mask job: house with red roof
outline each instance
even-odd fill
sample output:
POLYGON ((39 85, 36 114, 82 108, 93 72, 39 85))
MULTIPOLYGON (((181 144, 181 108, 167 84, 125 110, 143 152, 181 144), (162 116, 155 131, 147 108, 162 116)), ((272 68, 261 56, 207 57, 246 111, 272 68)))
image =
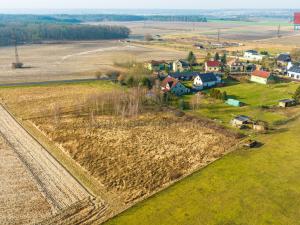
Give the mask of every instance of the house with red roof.
POLYGON ((267 84, 275 81, 275 77, 271 74, 271 72, 260 70, 256 70, 251 73, 251 79, 249 79, 253 82, 259 83, 262 84, 267 84))
POLYGON ((205 72, 219 72, 221 69, 221 63, 219 61, 215 60, 213 61, 209 61, 205 62, 205 72))
POLYGON ((185 86, 178 80, 177 79, 170 76, 167 76, 161 83, 161 89, 164 93, 169 92, 170 92, 178 96, 184 95, 190 93, 190 89, 185 86))

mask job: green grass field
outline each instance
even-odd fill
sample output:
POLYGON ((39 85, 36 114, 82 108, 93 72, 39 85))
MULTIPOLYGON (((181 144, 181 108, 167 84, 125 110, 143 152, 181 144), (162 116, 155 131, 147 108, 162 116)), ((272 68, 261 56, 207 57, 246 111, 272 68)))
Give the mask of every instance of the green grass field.
MULTIPOLYGON (((234 82, 231 86, 227 86, 219 89, 226 92, 229 98, 233 98, 241 101, 246 104, 246 106, 240 107, 236 107, 230 106, 226 104, 221 101, 214 101, 206 99, 203 99, 200 106, 200 109, 192 113, 218 120, 227 125, 234 116, 241 115, 246 115, 251 117, 256 120, 263 120, 268 122, 271 124, 277 121, 287 119, 287 116, 283 110, 265 110, 260 106, 277 106, 279 100, 286 98, 291 98, 299 84, 295 83, 282 83, 269 85, 265 85, 253 83, 242 83, 234 84, 234 82)), ((186 98, 188 101, 191 96, 186 96, 186 98)))
MULTIPOLYGON (((239 224, 248 225, 277 224, 292 225, 299 224, 300 218, 300 139, 300 119, 296 118, 269 134, 259 134, 256 139, 264 145, 253 150, 238 150, 228 155, 161 192, 119 215, 105 224, 109 225, 118 224, 127 225, 141 224, 146 225, 160 224, 173 225, 182 224, 186 225, 199 224, 234 225, 239 224)), ((293 83, 268 86, 250 83, 237 85, 221 88, 250 105, 243 109, 232 109, 234 113, 248 114, 251 112, 256 113, 256 107, 262 104, 267 105, 277 104, 277 100, 290 96, 298 85, 293 83)), ((225 120, 231 118, 231 109, 227 108, 222 102, 218 107, 203 109, 204 113, 200 109, 198 113, 214 117, 219 117, 225 120)), ((267 119, 272 120, 272 116, 264 115, 267 119)), ((299 114, 300 110, 296 107, 295 111, 299 114)))

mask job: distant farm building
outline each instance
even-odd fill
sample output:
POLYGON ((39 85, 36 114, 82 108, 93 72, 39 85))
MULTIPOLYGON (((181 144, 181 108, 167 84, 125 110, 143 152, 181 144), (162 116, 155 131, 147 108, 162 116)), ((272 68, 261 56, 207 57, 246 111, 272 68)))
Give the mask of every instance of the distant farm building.
POLYGON ((190 70, 190 66, 188 62, 184 60, 177 60, 173 62, 172 66, 173 72, 182 72, 190 70))
POLYGON ((300 30, 300 13, 299 12, 295 12, 294 15, 294 29, 296 30, 300 30))
POLYGON ((162 81, 161 86, 161 90, 164 92, 170 92, 178 96, 184 95, 190 93, 190 89, 186 87, 178 80, 170 76, 168 76, 162 81))
POLYGON ((221 69, 221 63, 219 61, 213 60, 215 61, 209 61, 205 62, 205 72, 219 72, 221 69))
POLYGON ((258 53, 257 51, 253 50, 247 50, 249 51, 245 51, 244 56, 245 59, 251 61, 261 61, 265 56, 258 53))
POLYGON ((275 77, 269 72, 260 70, 256 70, 251 73, 251 79, 249 79, 253 82, 259 83, 262 84, 267 84, 275 81, 275 77))
POLYGON ((212 87, 217 85, 221 83, 222 82, 221 78, 213 73, 198 73, 196 77, 194 78, 193 87, 198 90, 202 90, 203 89, 212 87))
POLYGON ((282 107, 284 108, 294 106, 296 105, 296 101, 293 99, 282 99, 284 100, 280 100, 278 105, 280 106, 278 107, 282 107))

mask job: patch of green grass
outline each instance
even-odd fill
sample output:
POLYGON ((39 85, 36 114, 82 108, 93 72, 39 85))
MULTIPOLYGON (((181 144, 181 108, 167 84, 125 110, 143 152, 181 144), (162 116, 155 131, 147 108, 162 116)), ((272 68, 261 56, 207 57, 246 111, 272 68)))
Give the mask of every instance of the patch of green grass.
MULTIPOLYGON (((255 136, 263 145, 259 148, 252 150, 239 150, 232 153, 215 162, 202 170, 195 173, 149 199, 142 202, 113 219, 107 222, 107 225, 122 224, 148 224, 183 224, 187 225, 200 224, 247 224, 251 225, 272 224, 297 224, 300 219, 300 176, 299 172, 300 166, 300 118, 290 122, 284 127, 271 134, 255 136)), ((244 114, 270 122, 278 120, 284 116, 277 112, 262 111, 259 106, 263 105, 270 106, 277 105, 278 100, 290 97, 299 84, 293 83, 282 83, 271 85, 263 85, 252 83, 230 84, 232 85, 220 89, 227 92, 233 98, 239 99, 249 105, 239 108, 229 106, 220 101, 211 101, 204 99, 201 108, 195 113, 212 118, 217 118, 225 122, 229 122, 233 115, 244 114)), ((192 96, 185 96, 186 101, 192 96)))
MULTIPOLYGON (((211 225, 215 224, 230 225, 238 224, 249 225, 282 224, 289 225, 299 224, 300 218, 300 141, 300 119, 292 122, 285 127, 272 134, 258 136, 258 140, 263 143, 262 147, 252 150, 238 150, 224 157, 198 172, 172 186, 119 215, 105 224, 114 225, 118 224, 127 225, 144 224, 142 225, 165 224, 172 225, 183 224, 187 225, 202 224, 211 225)), ((243 96, 239 87, 226 87, 243 96)), ((250 102, 254 102, 255 91, 253 89, 253 97, 244 97, 250 102)), ((252 86, 242 85, 249 92, 252 86)), ((274 102, 273 97, 268 100, 270 104, 274 102)), ((257 91, 265 88, 256 87, 257 91)), ((273 94, 276 99, 277 94, 273 94)))
MULTIPOLYGON (((207 99, 203 99, 200 106, 200 109, 194 112, 195 114, 219 120, 226 124, 228 124, 233 117, 239 115, 246 115, 251 117, 256 120, 263 120, 273 124, 276 121, 286 119, 286 116, 277 110, 272 111, 270 110, 265 110, 260 106, 277 106, 279 100, 286 98, 290 98, 293 94, 299 84, 295 83, 282 83, 266 85, 259 84, 253 83, 229 83, 229 86, 224 87, 219 89, 226 92, 229 98, 237 99, 246 104, 246 106, 240 107, 236 107, 230 106, 225 103, 221 101, 214 101, 207 99)), ((188 100, 191 97, 187 95, 186 99, 188 100)))

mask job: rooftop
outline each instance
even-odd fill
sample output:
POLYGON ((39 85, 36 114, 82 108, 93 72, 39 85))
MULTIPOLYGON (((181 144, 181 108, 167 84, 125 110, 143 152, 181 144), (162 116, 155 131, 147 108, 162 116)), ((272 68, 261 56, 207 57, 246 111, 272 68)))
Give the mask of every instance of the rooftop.
POLYGON ((287 53, 283 53, 281 54, 277 57, 277 59, 278 61, 289 62, 291 61, 291 58, 289 54, 287 53))
POLYGON ((254 71, 253 71, 251 75, 254 76, 265 78, 269 78, 271 74, 270 72, 260 70, 256 70, 254 71))
POLYGON ((295 65, 291 67, 288 71, 289 72, 300 73, 300 66, 299 65, 295 65))
POLYGON ((220 62, 215 60, 213 61, 207 61, 206 63, 208 67, 219 67, 220 66, 220 62))

